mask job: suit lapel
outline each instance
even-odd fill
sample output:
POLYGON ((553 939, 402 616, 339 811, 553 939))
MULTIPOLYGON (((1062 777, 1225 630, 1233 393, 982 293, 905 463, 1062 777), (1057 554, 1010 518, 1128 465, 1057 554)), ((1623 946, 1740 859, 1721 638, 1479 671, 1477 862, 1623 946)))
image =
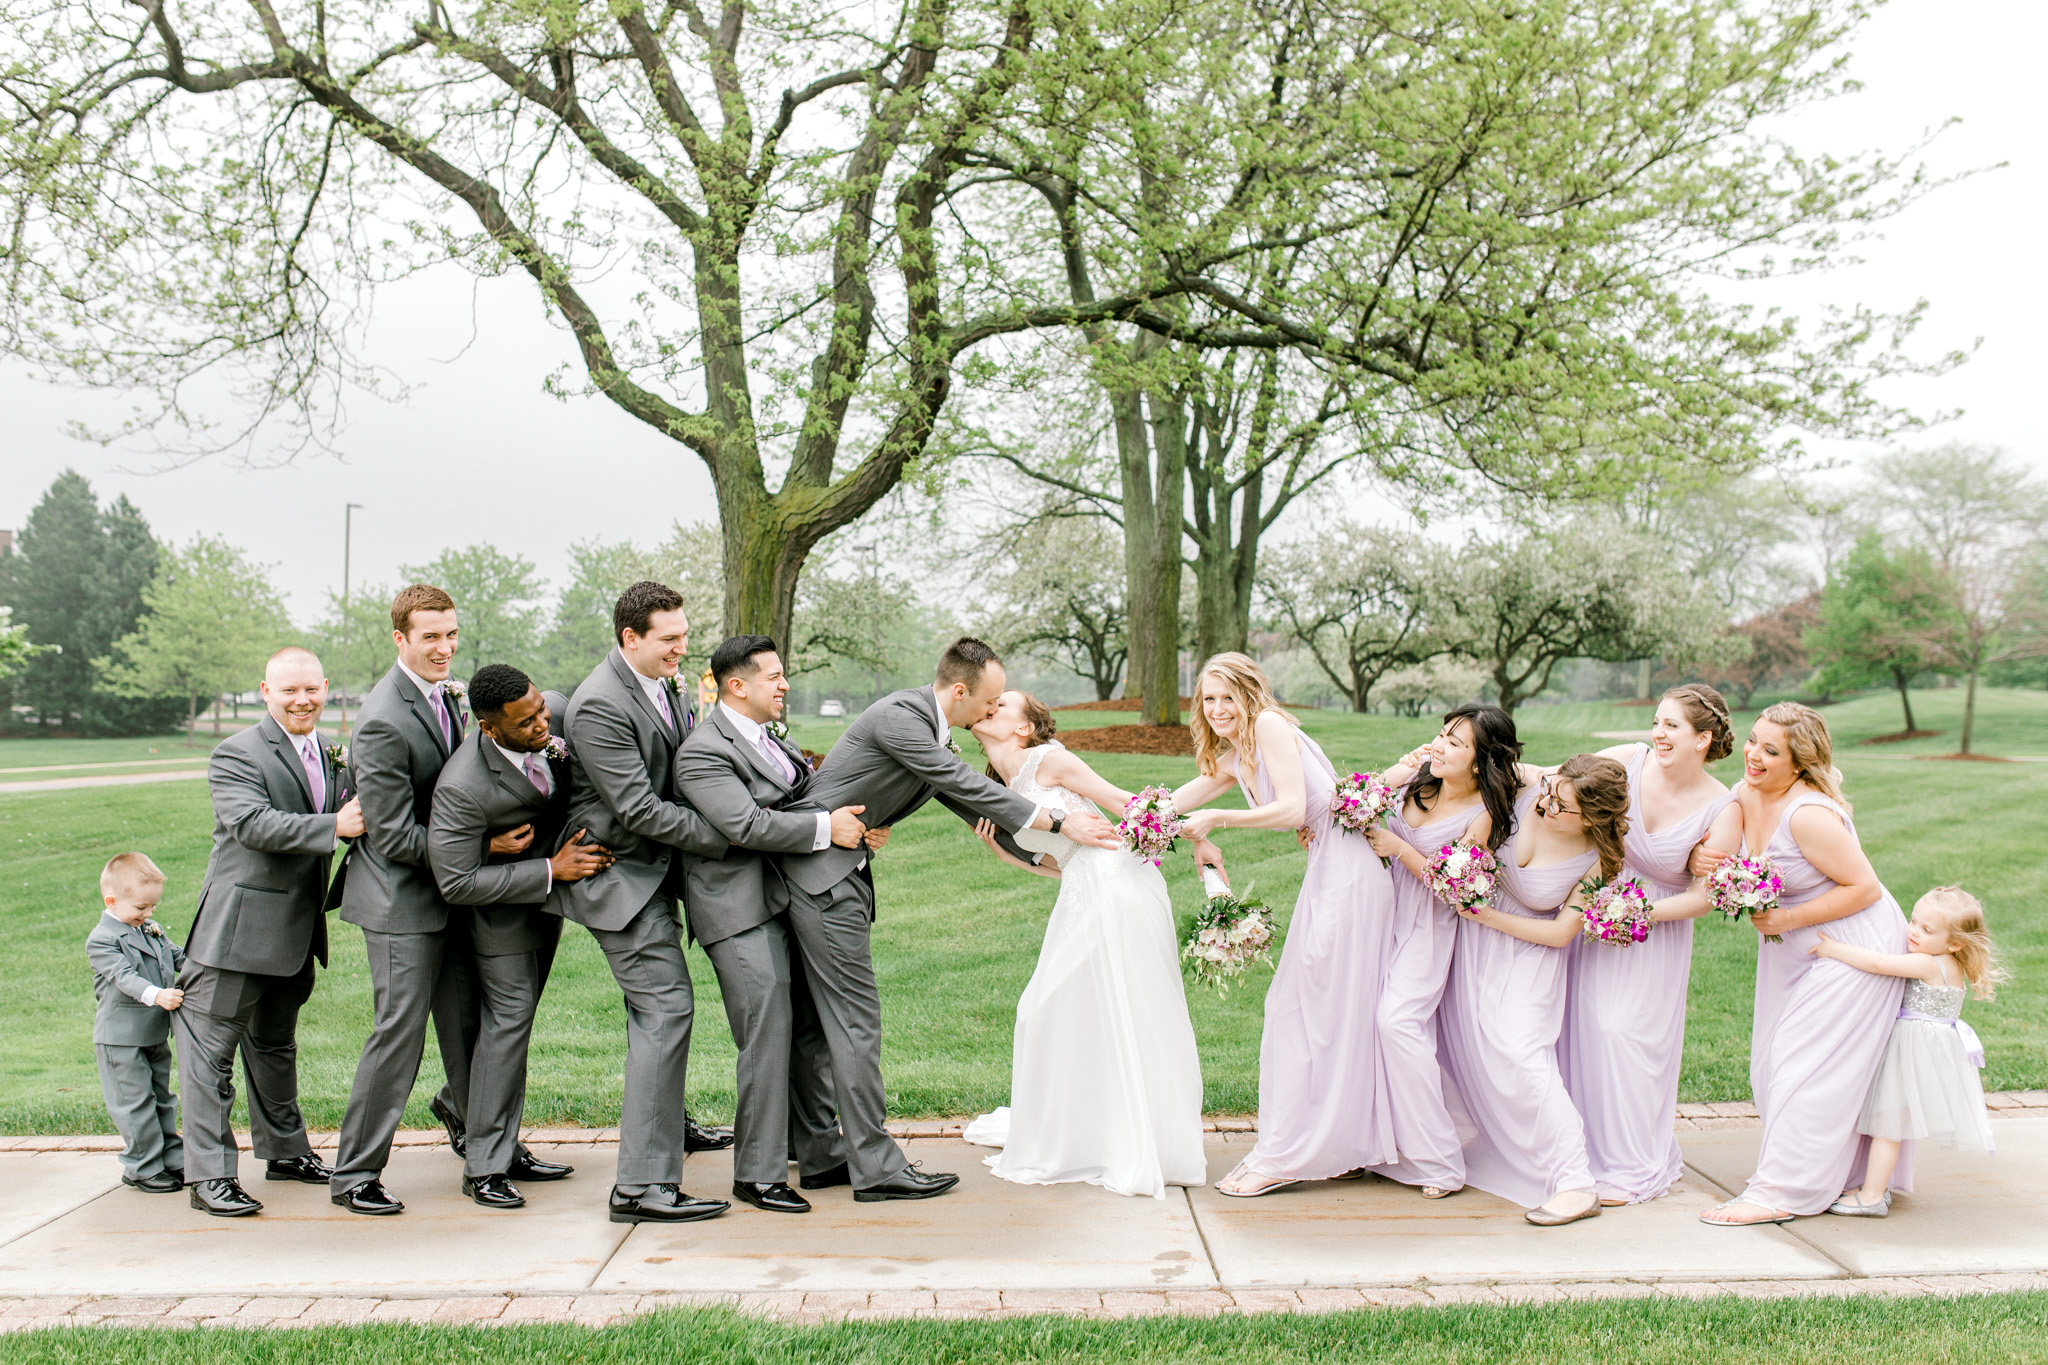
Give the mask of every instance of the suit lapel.
MULTIPOLYGON (((609 658, 615 673, 628 693, 631 703, 638 707, 662 742, 667 746, 671 760, 678 737, 662 719, 640 682, 640 675, 623 659, 623 655, 615 651, 609 658)), ((671 699, 672 713, 676 703, 671 699)))
POLYGON ((403 670, 394 664, 392 672, 402 696, 415 717, 424 727, 444 760, 452 754, 452 749, 445 736, 433 702, 417 688, 413 681, 403 670))
POLYGON ((780 789, 788 791, 791 785, 761 751, 758 745, 751 743, 725 714, 722 707, 714 705, 707 723, 712 726, 740 751, 755 770, 772 781, 780 789))
MULTIPOLYGON (((309 813, 320 813, 318 805, 314 802, 301 757, 287 735, 273 717, 266 715, 259 725, 279 760, 290 773, 305 802, 305 810, 309 813)), ((331 791, 331 779, 328 784, 331 791)))
POLYGON ((522 808, 539 808, 544 806, 545 800, 522 770, 514 768, 489 737, 479 731, 472 741, 479 747, 480 755, 487 767, 497 779, 519 802, 522 808))

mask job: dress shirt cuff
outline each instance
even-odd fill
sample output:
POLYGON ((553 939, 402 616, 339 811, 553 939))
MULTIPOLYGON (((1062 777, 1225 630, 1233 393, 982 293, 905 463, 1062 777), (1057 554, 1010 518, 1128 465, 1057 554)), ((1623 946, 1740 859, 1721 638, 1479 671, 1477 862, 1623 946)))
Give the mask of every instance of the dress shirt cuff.
POLYGON ((546 874, 547 879, 546 884, 546 890, 551 892, 552 886, 552 866, 551 859, 542 859, 546 874))
POLYGON ((813 852, 824 850, 831 845, 831 817, 829 812, 816 812, 817 827, 814 837, 813 852))
POLYGON ((1022 828, 1035 828, 1040 815, 1048 813, 1048 808, 1044 803, 1036 804, 1030 818, 1022 828))
POLYGON ((147 1008, 155 1005, 159 992, 159 988, 153 985, 145 985, 140 998, 140 1003, 147 1008))

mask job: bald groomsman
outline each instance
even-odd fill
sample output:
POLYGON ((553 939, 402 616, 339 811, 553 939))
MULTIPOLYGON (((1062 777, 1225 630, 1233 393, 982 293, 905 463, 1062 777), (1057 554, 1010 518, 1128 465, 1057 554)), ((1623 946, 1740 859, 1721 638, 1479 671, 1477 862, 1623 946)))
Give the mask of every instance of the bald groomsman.
POLYGON ((257 725, 220 743, 209 758, 208 779, 216 821, 212 848, 179 982, 185 1001, 175 1014, 185 1115, 185 1171, 193 1207, 222 1218, 252 1215, 263 1207, 239 1185, 237 1147, 231 1127, 234 1054, 242 1054, 255 1156, 266 1163, 266 1179, 326 1184, 332 1172, 311 1152, 297 1096, 296 1022, 314 984, 315 963, 326 965, 328 941, 323 915, 331 862, 337 843, 365 832, 360 806, 346 791, 347 776, 315 734, 329 691, 319 661, 308 650, 288 647, 269 659, 261 689, 267 715, 257 725))

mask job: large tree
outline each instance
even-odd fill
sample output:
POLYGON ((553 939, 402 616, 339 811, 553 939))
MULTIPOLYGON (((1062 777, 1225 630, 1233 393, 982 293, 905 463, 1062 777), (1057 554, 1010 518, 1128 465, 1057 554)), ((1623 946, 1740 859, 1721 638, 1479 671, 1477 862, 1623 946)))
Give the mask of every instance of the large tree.
POLYGON ((1922 641, 1949 623, 1946 582, 1931 555, 1915 547, 1888 548, 1880 534, 1868 531, 1844 559, 1819 596, 1817 618, 1804 632, 1804 645, 1817 669, 1815 683, 1824 694, 1885 682, 1894 687, 1900 697, 1905 732, 1916 731, 1909 685, 1931 662, 1922 641))
POLYGON ((1390 673, 1422 665, 1448 652, 1455 642, 1437 624, 1444 608, 1440 599, 1449 556, 1420 536, 1346 522, 1335 525, 1268 558, 1259 582, 1275 624, 1310 654, 1323 673, 1359 713, 1370 711, 1375 687, 1390 673))
POLYGON ((988 591, 973 627, 1006 652, 1048 654, 1091 683, 1098 700, 1110 700, 1126 676, 1129 653, 1129 621, 1125 606, 1121 547, 1110 527, 1097 517, 1075 514, 1070 507, 1055 504, 988 543, 972 561, 988 591))

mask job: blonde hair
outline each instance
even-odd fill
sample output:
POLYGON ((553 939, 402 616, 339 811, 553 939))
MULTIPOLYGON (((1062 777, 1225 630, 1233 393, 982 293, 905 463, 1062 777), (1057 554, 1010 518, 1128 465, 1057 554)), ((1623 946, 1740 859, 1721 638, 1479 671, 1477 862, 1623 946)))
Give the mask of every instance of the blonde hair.
POLYGON ((1217 654, 1206 662, 1198 675, 1193 710, 1189 725, 1199 771, 1205 776, 1216 776, 1223 751, 1227 748, 1237 754, 1239 778, 1248 784, 1257 761, 1255 723, 1267 711, 1278 713, 1292 726, 1299 723, 1283 709, 1261 667, 1246 654, 1232 651, 1217 654), (1217 734, 1211 726, 1201 705, 1202 679, 1214 676, 1238 704, 1242 717, 1237 737, 1227 740, 1217 734))
POLYGON ((1794 765, 1796 778, 1837 803, 1846 815, 1852 813, 1852 807, 1842 792, 1840 772, 1832 766, 1832 743, 1826 722, 1819 712, 1800 703, 1787 701, 1775 704, 1760 713, 1758 719, 1774 723, 1785 731, 1788 751, 1794 765))
POLYGON ((1940 915, 1952 944, 1952 953, 1971 985, 1975 999, 1986 1001, 1994 999, 1997 985, 2011 978, 1989 936, 1981 901, 1958 886, 1949 885, 1932 888, 1919 899, 1914 909, 1931 908, 1940 915))
POLYGON ((127 898, 146 886, 162 887, 166 881, 165 873, 145 854, 137 851, 118 854, 106 864, 100 876, 100 885, 103 897, 127 898))
POLYGON ((1623 839, 1630 827, 1627 770, 1614 759, 1594 754, 1580 754, 1564 762, 1555 773, 1556 780, 1571 782, 1586 836, 1598 855, 1600 877, 1603 882, 1612 881, 1622 870, 1625 854, 1623 839))

